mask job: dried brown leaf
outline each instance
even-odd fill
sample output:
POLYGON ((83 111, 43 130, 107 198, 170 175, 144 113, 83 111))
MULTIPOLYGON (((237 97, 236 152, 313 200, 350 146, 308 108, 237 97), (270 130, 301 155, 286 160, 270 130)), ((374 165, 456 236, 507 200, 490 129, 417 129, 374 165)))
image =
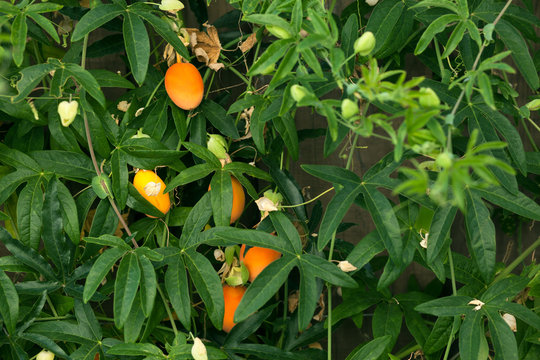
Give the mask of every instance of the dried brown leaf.
POLYGON ((257 42, 256 33, 252 33, 239 47, 243 54, 249 51, 256 43, 257 42))

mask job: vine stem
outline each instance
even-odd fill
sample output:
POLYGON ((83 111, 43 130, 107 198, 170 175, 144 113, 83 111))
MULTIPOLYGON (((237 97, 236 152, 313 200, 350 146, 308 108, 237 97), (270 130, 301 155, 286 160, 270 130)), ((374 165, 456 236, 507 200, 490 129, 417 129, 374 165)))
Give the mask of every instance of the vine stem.
MULTIPOLYGON (((452 123, 454 117, 465 94, 465 86, 461 92, 450 114, 452 118, 452 123)), ((486 42, 484 42, 480 48, 476 58, 470 71, 469 72, 475 71, 480 61, 483 52, 486 46, 486 42)), ((514 0, 508 0, 503 8, 496 18, 493 23, 494 28, 512 2, 514 0)), ((452 126, 448 127, 447 147, 447 151, 452 152, 452 148, 451 131, 452 126)))
MULTIPOLYGON (((86 111, 83 111, 83 118, 88 147, 93 165, 96 173, 99 177, 101 175, 101 171, 96 158, 91 138, 91 134, 90 130, 87 116, 86 111)), ((131 236, 132 234, 126 222, 122 216, 120 212, 113 199, 112 194, 110 194, 108 188, 102 179, 101 186, 105 189, 108 194, 108 199, 114 211, 123 227, 128 235, 131 236)), ((83 44, 81 66, 84 70, 85 66, 86 56, 86 52, 88 41, 88 34, 84 36, 83 44)), ((131 240, 135 248, 139 247, 135 239, 133 237, 131 240)))
POLYGON ((312 202, 323 196, 334 189, 334 187, 331 187, 315 197, 305 202, 299 204, 291 205, 285 205, 279 206, 282 208, 292 208, 296 207, 303 206, 312 202))
POLYGON ((167 300, 158 282, 157 284, 157 289, 163 302, 170 321, 175 337, 178 335, 178 330, 177 330, 175 322, 167 300))
POLYGON ((493 284, 503 279, 507 276, 528 256, 539 246, 540 246, 540 235, 535 242, 530 246, 521 254, 509 265, 493 280, 493 284))
MULTIPOLYGON (((454 266, 452 252, 450 247, 448 250, 449 268, 450 266, 451 277, 453 296, 457 296, 457 290, 455 276, 454 266)), ((451 347, 454 337, 455 325, 455 321, 454 321, 450 335, 448 339, 446 348, 443 360, 447 360, 448 358, 451 347)))

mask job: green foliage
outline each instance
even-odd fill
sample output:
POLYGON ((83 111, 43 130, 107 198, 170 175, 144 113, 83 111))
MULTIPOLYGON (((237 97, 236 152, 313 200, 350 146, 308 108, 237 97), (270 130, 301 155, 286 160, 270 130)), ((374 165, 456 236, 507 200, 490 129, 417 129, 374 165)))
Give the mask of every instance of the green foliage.
POLYGON ((522 243, 523 228, 538 233, 533 221, 540 221, 538 127, 538 54, 534 54, 540 20, 533 14, 534 1, 413 0, 354 1, 338 13, 335 1, 297 0, 228 0, 234 9, 207 25, 209 1, 188 1, 199 24, 187 24, 188 15, 160 10, 160 4, 124 0, 80 2, 71 0, 28 1, 0 1, 0 241, 8 252, 0 258, 0 346, 3 359, 32 359, 44 348, 65 359, 191 359, 195 337, 203 339, 209 359, 246 358, 279 359, 406 359, 419 356, 428 359, 537 359, 540 353, 540 320, 536 297, 540 296, 540 268, 533 255, 540 242, 522 243), (168 96, 167 67, 179 58, 196 66, 204 82, 201 105, 191 110, 179 109, 168 96), (265 247, 281 254, 248 283, 235 313, 227 320, 231 299, 223 295, 224 278, 246 270, 250 250, 265 247), (292 162, 305 162, 305 141, 319 138, 322 145, 310 159, 337 155, 334 163, 298 164, 304 172, 328 183, 328 189, 310 200, 294 175, 292 162), (346 319, 360 329, 364 340, 347 355, 332 348, 332 332, 346 319), (355 245, 342 241, 341 233, 361 221, 350 216, 354 207, 361 208, 373 225, 355 245), (411 275, 405 289, 398 281, 413 262, 434 276, 432 282, 422 288, 411 275), (132 184, 138 169, 154 170, 165 183, 132 184), (71 124, 62 123, 61 101, 77 101, 78 109, 71 124), (502 230, 520 245, 500 262, 502 230), (89 59, 111 56, 112 71, 91 66, 89 59), (153 206, 156 193, 172 202, 169 212, 153 206), (366 152, 370 168, 354 168, 359 151, 366 152), (316 114, 323 120, 322 129, 301 120, 316 114), (232 177, 245 189, 246 201, 239 202, 232 177), (386 143, 385 156, 362 144, 386 143), (231 213, 239 203, 244 213, 231 225, 231 213), (219 141, 219 149, 206 145, 210 135, 219 141), (222 330, 232 318, 236 324, 227 335, 222 330), (337 306, 333 301, 337 286, 343 299, 337 306), (518 94, 515 79, 529 87, 518 94), (96 33, 105 30, 109 35, 96 41, 96 33), (331 192, 324 205, 316 200, 331 192), (506 322, 517 318, 517 330, 506 322), (371 331, 363 322, 370 316, 371 331))

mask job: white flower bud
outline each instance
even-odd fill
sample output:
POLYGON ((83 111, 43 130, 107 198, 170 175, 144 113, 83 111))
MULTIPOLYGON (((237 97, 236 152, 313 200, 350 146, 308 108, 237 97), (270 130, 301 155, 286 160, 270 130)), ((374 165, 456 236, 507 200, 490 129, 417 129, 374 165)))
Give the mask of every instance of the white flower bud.
POLYGON ((197 337, 195 338, 194 339, 194 343, 191 350, 191 354, 195 360, 208 360, 207 351, 205 346, 201 340, 197 337))
POLYGON ((63 101, 58 104, 58 108, 57 110, 61 120, 61 122, 64 127, 68 127, 74 120, 77 114, 78 106, 78 102, 76 101, 63 101))
POLYGON ((365 0, 366 4, 368 4, 370 6, 375 6, 378 2, 380 0, 365 0))
POLYGON ((46 350, 42 350, 36 357, 36 360, 53 360, 55 357, 54 353, 51 352, 46 350))
POLYGON ((183 3, 177 0, 162 0, 160 6, 159 4, 159 9, 161 10, 168 11, 174 13, 175 13, 183 9, 184 7, 183 3))
POLYGON ((517 332, 517 327, 516 318, 512 315, 508 313, 505 313, 502 317, 509 326, 513 332, 517 332))

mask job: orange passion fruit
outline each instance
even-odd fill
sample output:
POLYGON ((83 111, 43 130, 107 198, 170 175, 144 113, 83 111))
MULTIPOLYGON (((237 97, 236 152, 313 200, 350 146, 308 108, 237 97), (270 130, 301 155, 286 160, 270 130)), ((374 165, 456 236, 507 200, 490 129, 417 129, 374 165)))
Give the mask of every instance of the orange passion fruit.
MULTIPOLYGON (((231 176, 231 180, 233 193, 233 201, 231 213, 231 217, 230 222, 231 224, 235 222, 239 219, 243 212, 245 204, 245 195, 243 187, 240 183, 235 177, 231 176)), ((211 191, 211 186, 209 186, 208 191, 211 191)))
POLYGON ((196 108, 201 103, 204 92, 204 85, 202 77, 196 67, 190 63, 180 63, 173 64, 166 72, 164 80, 166 91, 172 101, 179 107, 185 110, 191 110, 196 108))
MULTIPOLYGON (((160 211, 165 214, 169 211, 171 204, 169 195, 163 193, 166 186, 160 177, 154 172, 150 170, 144 170, 140 169, 136 174, 133 181, 133 184, 139 193, 149 202, 160 211)), ((146 215, 150 217, 154 216, 146 215)))
POLYGON ((240 250, 240 261, 244 263, 247 268, 249 272, 249 281, 253 282, 258 275, 271 263, 281 257, 281 253, 275 250, 270 249, 261 247, 250 247, 246 252, 246 246, 247 245, 243 244, 240 250))
POLYGON ((246 290, 246 288, 242 286, 237 286, 235 287, 227 285, 223 285, 223 293, 224 297, 225 309, 223 323, 223 330, 228 333, 237 324, 233 322, 235 312, 246 290))

